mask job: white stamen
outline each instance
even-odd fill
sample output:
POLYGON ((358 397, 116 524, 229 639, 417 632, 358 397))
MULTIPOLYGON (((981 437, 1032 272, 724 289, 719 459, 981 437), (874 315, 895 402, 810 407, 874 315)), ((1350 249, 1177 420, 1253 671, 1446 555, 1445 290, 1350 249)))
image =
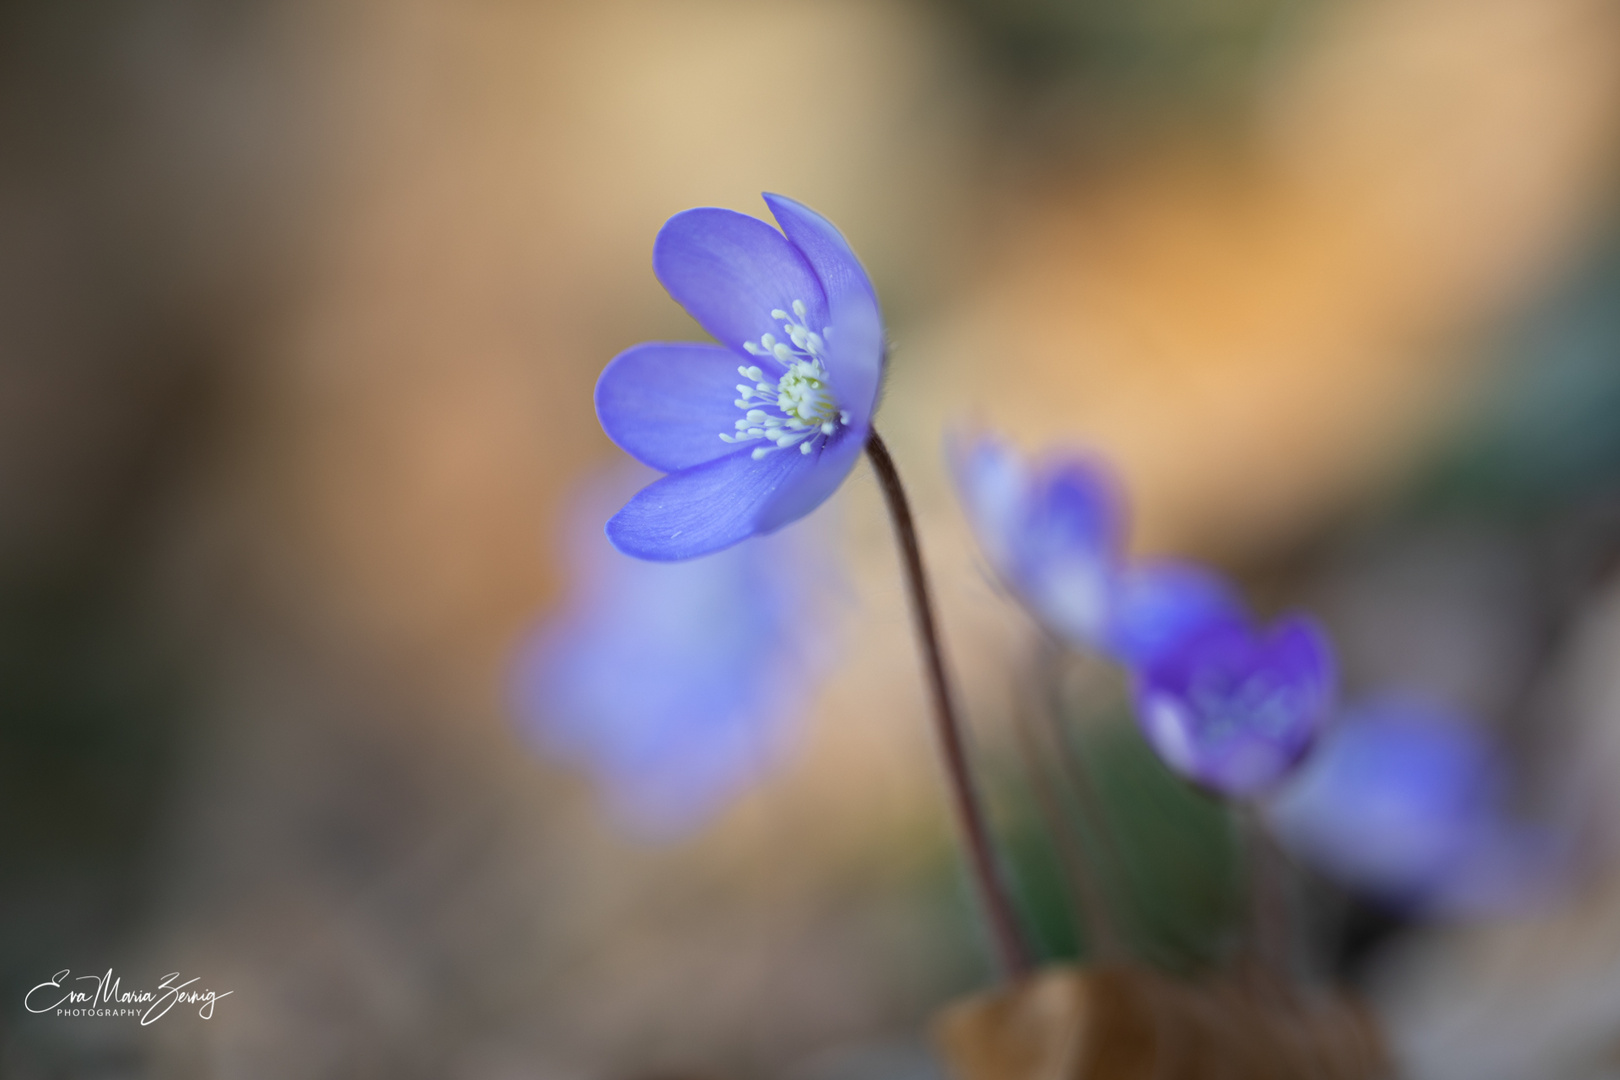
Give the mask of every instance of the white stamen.
POLYGON ((786 369, 774 382, 760 366, 739 366, 738 374, 755 382, 753 388, 740 383, 734 406, 745 410, 745 418, 736 422, 737 434, 721 434, 720 438, 728 444, 762 439, 772 444, 755 449, 750 456, 757 461, 773 451, 797 445, 801 454, 810 454, 849 422, 849 411, 838 409, 822 354, 829 327, 818 334, 810 330, 806 322, 808 309, 803 300, 794 300, 788 309, 772 309, 771 318, 781 321, 786 340, 769 333, 743 344, 745 351, 754 356, 769 356, 786 369), (774 408, 774 414, 760 407, 774 408))

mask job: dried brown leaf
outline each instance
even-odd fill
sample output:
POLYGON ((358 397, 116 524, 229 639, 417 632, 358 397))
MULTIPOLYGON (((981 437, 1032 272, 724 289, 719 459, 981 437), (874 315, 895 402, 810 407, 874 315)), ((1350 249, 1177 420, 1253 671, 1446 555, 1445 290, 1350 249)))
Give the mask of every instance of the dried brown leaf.
POLYGON ((936 1020, 936 1038, 957 1080, 1372 1080, 1389 1074, 1387 1059, 1368 1013, 1343 995, 1292 993, 1250 982, 1178 980, 1140 968, 1116 967, 1086 970, 1058 965, 1020 982, 949 1005, 936 1020))

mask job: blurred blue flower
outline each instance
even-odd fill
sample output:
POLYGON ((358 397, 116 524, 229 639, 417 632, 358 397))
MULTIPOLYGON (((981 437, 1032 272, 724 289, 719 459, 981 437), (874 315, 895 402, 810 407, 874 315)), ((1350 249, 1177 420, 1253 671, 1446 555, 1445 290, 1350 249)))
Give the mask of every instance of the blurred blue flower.
POLYGON ((1327 639, 1312 620, 1301 616, 1286 617, 1265 631, 1252 626, 1245 618, 1228 616, 1200 627, 1134 671, 1138 719, 1149 742, 1174 771, 1214 792, 1231 797, 1250 797, 1266 792, 1290 773, 1313 745, 1330 716, 1335 684, 1334 665, 1327 639))
POLYGON ((1148 662, 1209 622, 1242 612, 1235 591, 1212 572, 1184 563, 1167 561, 1128 566, 1123 556, 1125 511, 1113 479, 1101 462, 1072 451, 1054 451, 1031 464, 995 435, 977 434, 952 440, 950 454, 957 490, 981 546, 999 577, 1047 628, 1073 645, 1100 650, 1128 665, 1148 662))
POLYGON ((829 221, 791 199, 768 194, 764 197, 782 231, 755 218, 722 208, 697 208, 672 216, 654 242, 653 268, 664 287, 720 344, 645 343, 617 355, 603 371, 594 393, 598 418, 609 437, 639 461, 668 474, 639 492, 607 524, 607 534, 620 551, 646 560, 673 561, 708 554, 795 521, 822 503, 842 482, 864 447, 885 364, 884 329, 874 289, 849 244, 829 221))
POLYGON ((1549 835, 1513 820, 1506 811, 1508 773, 1501 752, 1476 724, 1456 713, 1418 698, 1386 697, 1345 712, 1297 776, 1268 804, 1267 817, 1282 843, 1299 857, 1344 884, 1402 908, 1452 914, 1473 913, 1513 907, 1552 887, 1555 859, 1549 835))
POLYGON ((1034 463, 1027 462, 1011 446, 997 437, 980 434, 951 441, 950 454, 957 490, 981 547, 1000 578, 1048 629, 1072 643, 1095 648, 1104 643, 1111 616, 1115 578, 1119 571, 1123 530, 1121 504, 1109 476, 1100 464, 1075 453, 1053 453, 1034 463))
POLYGON ((648 474, 636 466, 600 478, 577 500, 569 519, 568 578, 573 588, 562 610, 536 629, 519 651, 514 674, 515 704, 524 732, 544 754, 594 774, 616 818, 635 833, 651 839, 674 838, 701 825, 781 759, 830 651, 825 620, 814 617, 827 574, 797 530, 678 565, 644 562, 614 550, 602 533, 602 521, 648 474))

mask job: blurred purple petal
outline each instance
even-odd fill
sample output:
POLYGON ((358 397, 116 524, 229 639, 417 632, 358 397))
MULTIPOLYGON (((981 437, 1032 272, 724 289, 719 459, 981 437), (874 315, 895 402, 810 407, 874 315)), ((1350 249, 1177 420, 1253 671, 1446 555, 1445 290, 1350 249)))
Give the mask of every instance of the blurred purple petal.
POLYGON ((1401 907, 1456 914, 1513 908, 1546 891, 1555 876, 1552 837, 1512 820, 1506 812, 1507 761, 1485 732, 1464 716, 1420 699, 1389 696, 1347 712, 1294 780, 1268 806, 1267 815, 1282 842, 1301 859, 1344 884, 1401 907))
POLYGON ((1008 443, 992 435, 977 434, 950 438, 947 449, 957 492, 981 548, 999 575, 1012 565, 1014 543, 1029 497, 1030 478, 1023 460, 1008 443))
POLYGON ((1150 665, 1183 639, 1218 621, 1242 616, 1243 604, 1235 589, 1217 574, 1192 564, 1166 561, 1146 563, 1127 569, 1116 581, 1108 638, 1109 649, 1120 661, 1134 665, 1150 665))

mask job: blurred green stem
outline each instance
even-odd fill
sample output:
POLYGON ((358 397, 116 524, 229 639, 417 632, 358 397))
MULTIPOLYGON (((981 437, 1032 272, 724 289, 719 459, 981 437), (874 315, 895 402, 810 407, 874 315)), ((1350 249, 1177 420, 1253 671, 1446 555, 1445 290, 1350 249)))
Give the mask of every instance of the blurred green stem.
MULTIPOLYGON (((1048 769, 1053 757, 1042 744, 1034 722, 1022 708, 1015 711, 1015 725, 1023 758, 1042 816, 1053 833, 1060 860, 1073 892, 1088 957, 1092 962, 1107 963, 1122 956, 1121 942, 1107 898, 1101 886, 1084 837, 1074 827, 1048 769)), ((1103 826, 1086 814, 1086 832, 1099 833, 1103 826)))

